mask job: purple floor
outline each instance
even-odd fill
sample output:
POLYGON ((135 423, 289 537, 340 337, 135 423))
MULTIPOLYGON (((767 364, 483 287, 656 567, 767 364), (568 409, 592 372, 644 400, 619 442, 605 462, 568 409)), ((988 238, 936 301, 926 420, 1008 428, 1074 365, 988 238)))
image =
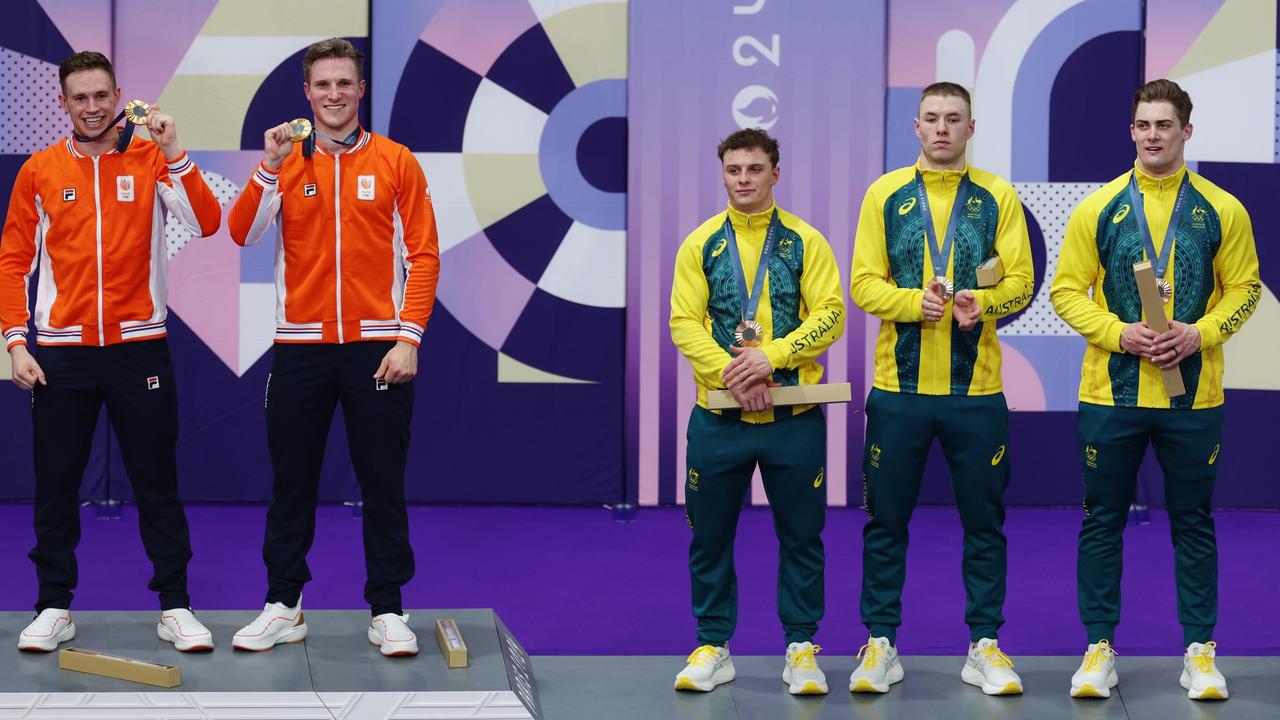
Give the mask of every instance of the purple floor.
MULTIPOLYGON (((493 607, 533 654, 687 654, 694 644, 686 560, 688 530, 681 508, 642 509, 637 523, 619 524, 603 509, 511 507, 412 507, 411 517, 418 575, 405 589, 405 607, 493 607)), ((1085 643, 1075 607, 1075 540, 1080 510, 1011 508, 1006 527, 1011 550, 1009 588, 1001 645, 1013 655, 1077 655, 1085 643)), ((1220 621, 1216 637, 1223 655, 1280 655, 1280 623, 1275 622, 1280 583, 1280 512, 1222 512, 1216 513, 1221 559, 1220 621)), ((961 532, 954 508, 926 507, 915 514, 899 644, 905 654, 957 654, 966 642, 960 569, 961 532)), ((264 506, 192 506, 188 508, 195 554, 189 583, 196 609, 244 609, 247 622, 261 606, 265 580, 259 553, 265 514, 264 506)), ((1182 651, 1176 618, 1167 517, 1155 511, 1152 524, 1127 529, 1123 619, 1115 643, 1121 654, 1178 654, 1182 651)), ((82 574, 75 609, 147 609, 157 606, 146 585, 150 570, 138 539, 135 508, 126 506, 122 520, 100 520, 86 507, 79 559, 82 574)), ((767 509, 750 509, 743 512, 737 546, 741 612, 738 632, 731 645, 737 654, 776 654, 784 647, 774 608, 777 547, 767 509)), ((863 513, 855 508, 829 511, 825 536, 827 555, 827 615, 817 639, 830 653, 852 654, 865 639, 857 607, 863 513)), ((344 506, 320 508, 316 543, 309 557, 314 578, 305 591, 304 607, 316 609, 363 608, 361 525, 344 506)), ((35 595, 34 572, 24 553, 32 546, 31 505, 0 505, 1 570, 8 580, 0 589, 0 610, 29 609, 35 595)))

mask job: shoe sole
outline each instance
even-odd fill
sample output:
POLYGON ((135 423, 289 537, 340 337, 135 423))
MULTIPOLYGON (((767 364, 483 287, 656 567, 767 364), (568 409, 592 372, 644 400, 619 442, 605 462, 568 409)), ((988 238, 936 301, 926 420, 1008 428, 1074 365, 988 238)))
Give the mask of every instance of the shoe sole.
POLYGON ((1216 686, 1210 686, 1198 692, 1198 693, 1192 689, 1190 679, 1185 671, 1180 678, 1180 686, 1187 690, 1189 699, 1196 700, 1225 700, 1229 697, 1227 689, 1224 687, 1220 689, 1216 686))
POLYGON ((1071 685, 1070 696, 1074 698, 1101 698, 1105 699, 1110 697, 1110 691, 1118 685, 1118 677, 1113 670, 1108 676, 1106 686, 1102 688, 1095 687, 1092 683, 1086 683, 1078 687, 1074 685, 1071 685))
POLYGON ((268 651, 280 644, 292 644, 301 642, 307 637, 307 625, 305 624, 293 626, 288 630, 283 632, 268 643, 266 641, 248 642, 242 641, 237 638, 233 640, 233 648, 238 650, 254 652, 261 652, 268 651))
POLYGON ((391 641, 392 649, 388 652, 388 645, 378 639, 377 634, 371 627, 366 634, 371 645, 379 647, 381 654, 388 657, 407 656, 417 655, 420 650, 415 643, 412 647, 394 648, 396 641, 391 641))
POLYGON ((18 645, 20 651, 49 653, 57 649, 58 645, 65 642, 75 639, 75 627, 73 623, 67 626, 63 632, 59 633, 52 645, 48 646, 44 644, 23 643, 21 636, 18 645))
POLYGON ((822 695, 829 694, 829 686, 824 682, 820 683, 811 680, 806 682, 803 686, 798 686, 792 683, 791 672, 791 668, 788 666, 784 668, 783 677, 783 682, 789 686, 789 693, 792 695, 822 695))
POLYGON ((966 663, 962 671, 962 680, 968 684, 980 687, 985 694, 994 696, 1007 695, 1019 695, 1023 693, 1023 687, 1017 682, 1010 682, 1003 686, 987 683, 979 672, 966 663))
POLYGON ((180 643, 175 635, 160 622, 157 626, 157 636, 163 641, 173 644, 176 650, 183 652, 212 651, 214 647, 212 637, 207 640, 188 644, 180 643))
POLYGON ((701 685, 696 683, 688 677, 682 674, 677 677, 674 686, 675 690, 679 690, 699 692, 709 692, 718 686, 733 681, 737 675, 734 667, 729 666, 715 672, 709 682, 701 685))
POLYGON ((904 677, 904 672, 900 663, 898 663, 886 673, 886 683, 881 686, 877 686, 865 678, 861 678, 855 682, 851 682, 850 688, 850 692, 855 693, 876 693, 880 694, 887 693, 891 685, 895 684, 902 681, 904 677))

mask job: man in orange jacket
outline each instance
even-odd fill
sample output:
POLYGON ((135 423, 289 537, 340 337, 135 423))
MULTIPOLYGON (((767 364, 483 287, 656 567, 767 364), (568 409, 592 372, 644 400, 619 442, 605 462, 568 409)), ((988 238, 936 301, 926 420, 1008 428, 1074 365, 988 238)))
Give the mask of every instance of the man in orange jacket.
POLYGON ((78 52, 60 64, 61 104, 73 123, 73 135, 31 156, 17 174, 0 245, 0 327, 12 360, 13 382, 31 393, 35 463, 35 546, 29 556, 36 566, 38 582, 37 617, 19 636, 19 649, 48 652, 76 635, 69 609, 78 578, 75 551, 80 538, 79 490, 100 408, 105 402, 137 500, 142 541, 155 570, 149 588, 159 593, 162 614, 156 633, 182 651, 213 648, 212 635, 190 612, 186 570, 191 554, 187 521, 178 494, 176 456, 178 418, 175 380, 166 341, 166 214, 174 214, 191 233, 204 237, 217 231, 222 213, 218 202, 178 142, 174 120, 153 107, 144 112, 152 141, 137 139, 115 127, 124 113, 112 119, 121 97, 111 62, 99 52, 78 52), (39 280, 35 303, 36 356, 28 350, 28 285, 37 269, 39 280))
POLYGON ((419 648, 402 609, 401 589, 414 575, 414 558, 409 542, 404 480, 419 344, 433 305, 439 267, 436 225, 426 181, 416 158, 406 147, 360 128, 357 112, 366 87, 361 75, 362 54, 345 40, 334 38, 310 45, 304 59, 304 89, 315 117, 313 134, 294 146, 290 122, 268 129, 264 135, 264 158, 229 215, 232 238, 242 246, 257 242, 274 222, 278 229, 276 256, 276 343, 268 385, 265 419, 275 479, 263 550, 268 577, 266 604, 259 616, 235 635, 233 646, 247 650, 266 650, 280 643, 301 641, 308 633, 300 605, 302 588, 311 577, 306 560, 314 535, 318 485, 325 442, 337 403, 341 401, 351 455, 364 500, 363 532, 367 578, 364 594, 373 614, 367 637, 386 655, 415 654, 419 648))

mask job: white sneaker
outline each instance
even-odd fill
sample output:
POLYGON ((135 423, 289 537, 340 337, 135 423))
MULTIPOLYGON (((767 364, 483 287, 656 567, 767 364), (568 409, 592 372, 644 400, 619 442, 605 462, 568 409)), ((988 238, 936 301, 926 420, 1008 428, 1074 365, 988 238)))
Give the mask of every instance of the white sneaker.
POLYGON ((782 677, 783 681, 789 684, 789 691, 791 695, 827 694, 829 690, 825 675, 817 665, 815 655, 821 651, 821 647, 810 642, 792 643, 787 647, 786 662, 782 677))
POLYGON ((1072 677, 1070 693, 1071 697, 1090 697, 1109 698, 1111 689, 1118 685, 1118 677, 1115 667, 1115 652, 1108 640, 1102 640, 1095 644, 1090 644, 1080 667, 1072 677))
POLYGON ((51 652, 61 643, 75 638, 75 628, 68 609, 47 608, 39 613, 33 621, 21 632, 18 644, 19 650, 51 652))
POLYGON ((1216 651, 1216 643, 1212 641, 1206 643, 1193 643, 1188 647, 1184 656, 1184 667, 1180 679, 1181 686, 1188 691, 1188 698, 1198 700, 1227 700, 1228 694, 1225 678, 1215 665, 1216 651))
POLYGON ((202 650, 212 650, 214 646, 212 634, 194 615, 190 609, 184 607, 162 611, 160 622, 157 626, 157 634, 161 640, 172 643, 178 651, 187 652, 202 650))
POLYGON ((233 647, 240 650, 257 651, 269 650, 277 644, 300 642, 307 636, 307 628, 299 600, 297 607, 290 608, 281 603, 266 604, 263 610, 253 622, 239 630, 233 638, 233 647))
POLYGON ((1024 693, 1021 680, 1013 668, 1013 661, 998 648, 998 641, 994 639, 982 638, 976 644, 970 646, 967 659, 962 672, 963 682, 980 687, 986 695, 1015 695, 1024 693))
POLYGON ((887 637, 871 637, 865 645, 860 648, 857 657, 863 660, 850 676, 849 691, 861 693, 886 693, 890 685, 902 681, 904 673, 896 648, 892 646, 887 637))
POLYGON ((406 625, 409 616, 392 613, 384 613, 373 618, 367 634, 370 642, 375 645, 379 646, 381 654, 385 656, 393 656, 416 655, 419 651, 416 635, 406 625))
POLYGON ((701 645, 687 659, 688 664, 676 677, 674 686, 676 690, 686 690, 706 692, 713 690, 717 686, 731 681, 737 676, 727 648, 708 645, 701 645))

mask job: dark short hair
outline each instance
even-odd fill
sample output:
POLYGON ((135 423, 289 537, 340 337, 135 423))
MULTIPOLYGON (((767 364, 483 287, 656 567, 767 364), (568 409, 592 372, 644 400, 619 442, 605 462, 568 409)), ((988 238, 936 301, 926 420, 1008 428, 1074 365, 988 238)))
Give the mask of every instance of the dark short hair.
POLYGON ((963 99, 972 114, 972 107, 971 96, 967 89, 956 83, 943 81, 941 82, 936 82, 927 86, 922 90, 920 98, 920 104, 928 97, 932 96, 949 97, 958 97, 963 99))
POLYGON ((1181 125, 1185 127, 1189 123, 1193 105, 1189 94, 1176 83, 1167 79, 1157 79, 1141 86, 1134 94, 1131 122, 1136 121, 1136 111, 1140 103, 1169 102, 1173 107, 1181 125))
POLYGON ((103 70, 109 75, 113 88, 116 86, 116 78, 112 64, 102 53, 94 51, 83 51, 72 54, 59 65, 59 77, 60 85, 65 94, 65 83, 68 76, 77 72, 99 69, 103 70))
POLYGON ((303 60, 304 81, 309 82, 311 66, 318 60, 330 58, 347 58, 354 62, 358 78, 363 77, 362 62, 364 55, 348 41, 342 38, 334 37, 313 44, 308 47, 303 60))
POLYGON ((719 143, 717 150, 718 157, 722 161, 726 152, 733 150, 759 148, 768 155, 774 168, 778 166, 780 157, 778 141, 762 129, 751 128, 739 130, 730 134, 719 143))

